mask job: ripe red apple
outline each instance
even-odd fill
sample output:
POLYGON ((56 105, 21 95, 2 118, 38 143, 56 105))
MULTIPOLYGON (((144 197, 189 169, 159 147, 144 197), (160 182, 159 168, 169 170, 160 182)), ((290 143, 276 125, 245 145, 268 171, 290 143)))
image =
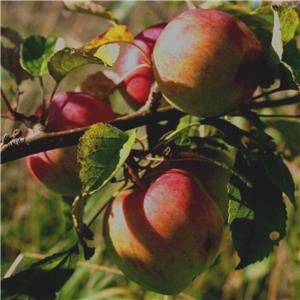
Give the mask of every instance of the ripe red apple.
MULTIPOLYGON (((90 95, 84 93, 68 92, 55 93, 47 113, 46 124, 46 132, 54 132, 87 126, 99 122, 105 122, 113 119, 116 117, 107 102, 98 99, 90 95)), ((81 184, 79 177, 79 165, 76 160, 77 154, 76 147, 72 146, 43 152, 26 157, 27 166, 29 171, 32 176, 52 190, 65 196, 75 196, 80 192, 81 184)), ((39 115, 42 107, 38 107, 35 114, 39 115)))
POLYGON ((161 175, 145 190, 128 191, 116 197, 107 209, 104 219, 104 236, 108 249, 116 263, 126 276, 140 284, 145 288, 164 294, 175 294, 184 289, 196 276, 207 268, 212 263, 218 252, 223 232, 223 219, 219 208, 210 197, 197 178, 187 171, 180 169, 170 169, 161 175))
POLYGON ((167 101, 179 109, 189 114, 201 117, 213 117, 226 114, 248 103, 257 86, 257 73, 262 51, 260 43, 252 31, 240 20, 226 13, 213 9, 192 9, 184 12, 171 20, 162 32, 155 45, 153 52, 154 75, 159 87, 167 101))
POLYGON ((187 171, 193 174, 201 183, 204 188, 210 196, 219 207, 225 220, 227 220, 228 214, 228 204, 229 200, 228 195, 228 185, 231 175, 230 169, 233 167, 234 161, 234 154, 208 146, 204 147, 198 148, 198 153, 186 152, 181 152, 173 159, 167 160, 160 165, 149 171, 145 177, 146 182, 149 182, 162 173, 173 168, 179 168, 187 171))
POLYGON ((134 102, 140 104, 140 105, 145 103, 148 97, 150 90, 151 86, 154 81, 153 73, 150 64, 148 68, 147 66, 137 69, 136 68, 137 66, 143 64, 149 64, 154 46, 157 39, 166 24, 158 24, 145 29, 141 32, 135 37, 134 42, 137 45, 145 52, 148 61, 140 50, 136 47, 130 44, 125 47, 121 53, 117 62, 116 69, 117 73, 122 77, 126 74, 130 74, 127 76, 125 76, 124 85, 126 92, 134 102))

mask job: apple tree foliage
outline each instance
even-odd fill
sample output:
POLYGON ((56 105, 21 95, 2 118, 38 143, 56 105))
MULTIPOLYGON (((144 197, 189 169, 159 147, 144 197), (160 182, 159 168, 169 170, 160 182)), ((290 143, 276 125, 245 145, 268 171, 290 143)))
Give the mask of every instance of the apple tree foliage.
MULTIPOLYGON (((211 159, 214 164, 230 170, 232 175, 228 189, 229 198, 228 221, 234 246, 240 259, 237 268, 241 268, 267 257, 286 235, 287 219, 285 196, 295 205, 295 188, 293 180, 284 160, 291 160, 299 154, 300 123, 295 120, 285 120, 263 119, 251 107, 242 115, 251 125, 251 130, 244 130, 234 124, 229 117, 203 119, 181 114, 170 120, 150 123, 146 126, 148 148, 142 147, 138 141, 136 129, 126 131, 109 124, 100 123, 91 126, 80 139, 78 146, 78 160, 81 166, 80 177, 82 184, 82 193, 75 198, 70 209, 78 240, 75 245, 63 252, 48 256, 15 275, 2 280, 2 292, 4 296, 11 297, 22 294, 39 299, 52 299, 74 272, 79 255, 82 251, 86 260, 94 254, 95 247, 90 245, 94 235, 89 224, 84 223, 84 207, 90 195, 107 185, 112 184, 123 174, 134 182, 140 170, 137 163, 139 159, 148 157, 165 158, 181 151, 196 152, 202 145, 209 145, 222 149, 234 149, 236 156, 234 166, 230 167, 219 161, 211 159), (267 133, 270 128, 276 130, 282 137, 284 145, 277 145, 275 140, 267 133), (288 156, 283 151, 286 147, 291 151, 288 156)), ((66 8, 74 12, 93 14, 107 19, 115 25, 94 39, 78 48, 64 47, 62 39, 54 36, 36 36, 23 37, 11 28, 2 28, 2 65, 19 84, 25 80, 50 75, 56 83, 56 88, 69 73, 83 65, 92 64, 104 65, 108 69, 114 64, 121 44, 133 41, 133 36, 124 25, 120 25, 112 12, 94 2, 66 3, 66 8), (11 45, 6 47, 7 39, 11 45)), ((299 90, 300 80, 300 52, 297 47, 296 38, 300 31, 299 13, 291 6, 265 4, 253 9, 227 4, 223 4, 216 7, 241 19, 255 32, 264 48, 264 62, 260 74, 260 86, 265 93, 275 81, 280 83, 278 90, 299 90)), ((102 71, 103 89, 111 84, 111 80, 102 71)), ((263 107, 255 99, 252 107, 263 107)), ((113 85, 116 90, 119 86, 118 80, 114 80, 113 85)), ((269 100, 271 107, 274 100, 269 100)))

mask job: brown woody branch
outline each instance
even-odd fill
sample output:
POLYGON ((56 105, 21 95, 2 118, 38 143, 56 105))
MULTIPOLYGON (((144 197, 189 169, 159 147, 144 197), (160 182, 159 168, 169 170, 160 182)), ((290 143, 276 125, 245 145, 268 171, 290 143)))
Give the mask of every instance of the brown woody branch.
MULTIPOLYGON (((79 139, 90 126, 86 127, 58 132, 50 133, 42 133, 32 137, 20 138, 12 141, 7 144, 1 144, 1 164, 27 156, 33 154, 52 149, 75 145, 78 143, 79 139)), ((154 112, 149 106, 146 105, 138 111, 128 115, 120 117, 108 123, 122 130, 127 130, 139 127, 154 122, 158 122, 164 120, 170 120, 184 115, 176 109, 169 107, 161 108, 154 112)), ((270 107, 274 107, 292 104, 300 102, 300 93, 295 96, 275 101, 254 102, 249 105, 249 109, 256 109, 270 107)))

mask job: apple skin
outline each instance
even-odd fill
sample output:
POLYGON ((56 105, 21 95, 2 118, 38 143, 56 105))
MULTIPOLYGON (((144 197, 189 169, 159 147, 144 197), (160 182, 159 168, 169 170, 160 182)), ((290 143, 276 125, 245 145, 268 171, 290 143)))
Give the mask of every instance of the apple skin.
MULTIPOLYGON (((116 116, 107 102, 98 99, 85 93, 73 92, 63 92, 55 94, 53 98, 47 113, 46 124, 46 132, 55 132, 83 127, 99 122, 106 122, 115 118, 116 116)), ((64 196, 75 196, 81 191, 81 183, 79 177, 79 172, 80 168, 77 159, 77 151, 76 146, 72 146, 39 153, 26 157, 26 161, 29 172, 35 179, 44 184, 50 189, 64 196)), ((41 112, 41 108, 39 105, 35 113, 38 117, 41 112)))
MULTIPOLYGON (((135 104, 142 105, 147 101, 151 86, 154 81, 153 73, 150 64, 149 67, 143 67, 138 69, 125 78, 123 82, 124 83, 125 93, 126 94, 125 97, 128 101, 132 100, 135 104)), ((120 55, 116 65, 116 71, 121 77, 133 70, 139 65, 144 64, 149 64, 140 50, 136 47, 129 44, 125 46, 120 55)), ((166 22, 161 24, 157 24, 146 29, 141 32, 135 37, 134 42, 137 45, 143 50, 151 62, 151 57, 155 43, 158 37, 163 29, 166 25, 166 22)))
POLYGON ((185 152, 178 153, 175 159, 167 160, 160 165, 154 168, 144 177, 146 183, 148 183, 161 174, 166 171, 173 168, 179 168, 187 171, 193 174, 201 183, 203 187, 210 196, 219 207, 223 216, 225 222, 228 217, 228 205, 229 201, 228 194, 228 185, 231 175, 230 169, 233 167, 235 159, 234 154, 208 146, 198 148, 199 153, 185 152), (213 161, 223 164, 223 166, 216 165, 213 161))
POLYGON ((223 219, 219 208, 206 192, 195 176, 185 170, 179 169, 170 169, 157 178, 146 190, 127 191, 115 198, 107 209, 104 218, 103 232, 107 247, 114 261, 127 277, 141 285, 146 289, 165 294, 175 294, 181 291, 199 274, 203 271, 214 261, 219 249, 223 233, 223 219))
POLYGON ((260 43, 254 34, 243 22, 228 14, 214 9, 192 9, 184 12, 171 20, 162 32, 155 45, 153 52, 153 66, 155 79, 166 100, 176 108, 186 113, 200 117, 214 117, 226 114, 238 108, 248 104, 258 84, 257 79, 258 67, 261 59, 262 49, 260 43))

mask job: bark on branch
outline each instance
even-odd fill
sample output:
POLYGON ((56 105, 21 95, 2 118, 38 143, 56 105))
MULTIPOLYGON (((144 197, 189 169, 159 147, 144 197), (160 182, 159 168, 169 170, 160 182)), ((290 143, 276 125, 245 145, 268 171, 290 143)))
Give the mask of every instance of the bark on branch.
MULTIPOLYGON (((27 156, 33 154, 52 149, 75 145, 78 143, 79 139, 90 126, 66 131, 50 133, 43 133, 30 137, 16 139, 6 144, 1 144, 1 164, 27 156)), ((170 107, 161 108, 154 112, 149 105, 146 105, 135 113, 120 117, 108 123, 124 131, 146 125, 152 122, 158 122, 164 120, 170 120, 184 115, 182 112, 170 107)), ((300 93, 295 96, 280 100, 272 101, 254 102, 249 105, 249 109, 256 109, 268 107, 274 107, 291 104, 298 103, 300 102, 300 93)))

